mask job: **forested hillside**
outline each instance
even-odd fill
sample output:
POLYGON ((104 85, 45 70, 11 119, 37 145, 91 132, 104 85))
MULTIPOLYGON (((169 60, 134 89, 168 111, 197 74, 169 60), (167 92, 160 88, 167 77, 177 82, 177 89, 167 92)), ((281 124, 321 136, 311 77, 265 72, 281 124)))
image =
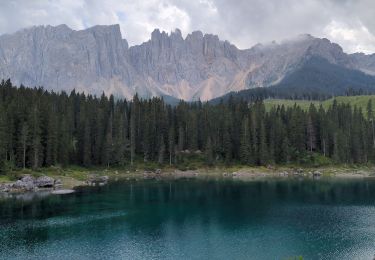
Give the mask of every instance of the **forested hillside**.
MULTIPOLYGON (((273 107, 284 105, 286 107, 291 107, 295 105, 299 106, 305 110, 309 109, 311 102, 318 108, 321 104, 327 110, 333 103, 335 101, 340 104, 349 104, 353 109, 355 106, 359 109, 362 109, 363 111, 367 111, 367 107, 369 102, 375 103, 375 95, 360 95, 356 96, 340 96, 322 101, 314 100, 302 100, 280 99, 265 99, 264 102, 267 112, 273 107)), ((365 116, 368 114, 366 113, 363 115, 365 116)))
POLYGON ((167 164, 178 165, 193 157, 200 159, 207 165, 222 164, 233 164, 260 165, 292 163, 302 163, 325 157, 337 162, 348 163, 366 163, 375 161, 373 113, 371 101, 368 105, 369 114, 365 118, 366 111, 334 101, 328 109, 312 105, 306 110, 296 106, 288 107, 280 106, 274 107, 267 111, 263 103, 230 102, 214 105, 207 103, 189 103, 181 102, 176 106, 166 105, 162 99, 141 100, 136 95, 132 101, 119 100, 103 95, 99 98, 74 92, 57 94, 42 89, 16 88, 8 81, 0 83, 0 155, 3 172, 10 168, 23 167, 38 168, 52 165, 113 166, 124 166, 146 161, 167 164))
POLYGON ((219 103, 221 100, 226 101, 230 98, 240 100, 252 101, 260 98, 264 99, 269 98, 319 100, 323 100, 338 96, 366 95, 375 93, 375 77, 366 74, 360 71, 348 69, 344 67, 329 63, 327 60, 316 57, 311 57, 305 61, 297 70, 287 75, 278 83, 267 88, 256 88, 248 89, 236 92, 231 92, 221 97, 212 100, 211 103, 219 103))

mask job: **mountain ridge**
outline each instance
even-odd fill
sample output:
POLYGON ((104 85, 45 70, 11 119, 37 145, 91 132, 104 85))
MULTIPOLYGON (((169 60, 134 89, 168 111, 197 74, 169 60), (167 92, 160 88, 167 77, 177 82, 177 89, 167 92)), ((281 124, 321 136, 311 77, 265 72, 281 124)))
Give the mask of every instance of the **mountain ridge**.
POLYGON ((375 55, 355 54, 346 54, 339 45, 324 38, 316 38, 307 34, 284 40, 279 43, 258 44, 248 49, 239 49, 228 41, 220 40, 218 36, 195 31, 183 37, 181 31, 177 29, 169 33, 155 29, 149 40, 139 45, 129 46, 127 40, 122 37, 119 25, 99 25, 83 30, 74 30, 65 25, 52 26, 48 25, 22 29, 12 34, 0 35, 0 77, 5 79, 9 78, 16 84, 23 84, 29 86, 43 86, 47 89, 68 91, 73 89, 93 94, 99 94, 103 92, 121 97, 130 98, 136 93, 143 97, 160 96, 170 96, 178 99, 193 100, 207 100, 221 96, 233 91, 239 91, 259 87, 277 86, 286 77, 300 68, 311 57, 320 57, 335 65, 352 70, 361 71, 371 76, 375 76, 375 55))

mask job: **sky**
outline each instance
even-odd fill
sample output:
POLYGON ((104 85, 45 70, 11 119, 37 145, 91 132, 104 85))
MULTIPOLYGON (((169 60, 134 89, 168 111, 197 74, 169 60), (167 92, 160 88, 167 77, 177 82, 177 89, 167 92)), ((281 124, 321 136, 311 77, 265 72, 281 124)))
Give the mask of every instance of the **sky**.
POLYGON ((123 38, 127 39, 130 45, 136 45, 148 40, 152 31, 156 28, 169 32, 177 28, 181 30, 184 36, 195 30, 200 30, 204 33, 217 34, 220 39, 227 40, 231 42, 241 49, 248 48, 258 43, 266 43, 274 40, 279 41, 301 34, 307 33, 317 37, 324 37, 341 45, 345 52, 351 53, 356 52, 375 53, 375 0, 208 0, 63 0, 0 0, 0 34, 11 33, 25 27, 36 25, 53 25, 66 24, 73 29, 78 30, 101 24, 120 24, 123 38))

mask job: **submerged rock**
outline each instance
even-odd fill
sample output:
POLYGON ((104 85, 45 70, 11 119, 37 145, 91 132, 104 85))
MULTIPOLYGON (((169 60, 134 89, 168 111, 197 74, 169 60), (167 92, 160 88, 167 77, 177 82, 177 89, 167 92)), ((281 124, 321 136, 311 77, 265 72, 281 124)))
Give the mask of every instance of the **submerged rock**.
POLYGON ((52 194, 61 195, 66 194, 70 194, 75 192, 75 190, 67 189, 63 189, 59 190, 55 190, 51 192, 52 194))
POLYGON ((60 179, 56 179, 54 183, 54 186, 57 187, 61 187, 63 185, 61 180, 60 179))

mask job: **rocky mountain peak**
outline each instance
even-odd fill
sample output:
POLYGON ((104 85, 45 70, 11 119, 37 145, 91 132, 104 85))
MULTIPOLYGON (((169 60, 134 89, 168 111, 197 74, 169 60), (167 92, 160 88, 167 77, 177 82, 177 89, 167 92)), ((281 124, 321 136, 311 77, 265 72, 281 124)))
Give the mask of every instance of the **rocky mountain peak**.
POLYGON ((172 33, 171 31, 171 38, 177 39, 179 40, 183 40, 182 34, 180 29, 176 28, 172 33))
POLYGON ((120 25, 99 25, 83 30, 73 30, 63 24, 56 26, 38 26, 25 29, 12 34, 0 36, 0 78, 10 78, 16 84, 35 86, 41 85, 48 89, 69 91, 75 89, 95 94, 105 92, 129 98, 136 93, 143 97, 167 95, 188 100, 196 99, 207 100, 229 92, 256 87, 264 87, 275 85, 297 69, 311 57, 319 56, 331 63, 347 68, 361 70, 368 74, 375 74, 375 55, 346 55, 340 46, 325 39, 318 38, 305 34, 276 43, 259 44, 249 49, 240 50, 228 41, 222 41, 217 35, 194 31, 183 38, 181 31, 177 29, 169 33, 155 29, 151 34, 150 40, 129 48, 127 41, 122 38, 120 25))

